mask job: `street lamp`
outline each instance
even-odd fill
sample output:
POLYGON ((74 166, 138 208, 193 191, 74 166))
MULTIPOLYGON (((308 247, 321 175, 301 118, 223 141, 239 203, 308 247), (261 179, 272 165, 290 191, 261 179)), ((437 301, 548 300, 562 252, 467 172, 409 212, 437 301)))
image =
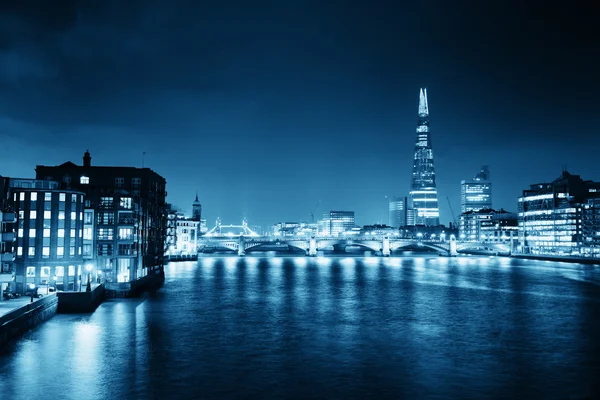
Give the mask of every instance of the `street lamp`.
POLYGON ((91 292, 91 272, 92 266, 89 264, 87 264, 85 268, 86 268, 87 274, 87 286, 86 290, 87 292, 91 292))
POLYGON ((36 284, 33 283, 29 284, 30 293, 31 297, 30 302, 33 302, 34 297, 34 293, 35 285, 36 284))

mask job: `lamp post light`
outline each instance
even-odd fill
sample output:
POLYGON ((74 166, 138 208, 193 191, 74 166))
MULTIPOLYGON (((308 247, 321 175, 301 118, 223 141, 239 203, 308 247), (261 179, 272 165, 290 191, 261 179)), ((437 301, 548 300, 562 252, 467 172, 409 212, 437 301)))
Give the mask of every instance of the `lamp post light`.
POLYGON ((87 274, 87 286, 86 290, 87 292, 91 292, 91 274, 92 266, 89 264, 87 264, 85 268, 86 268, 87 274))
POLYGON ((30 297, 31 295, 30 301, 32 304, 34 297, 34 293, 35 285, 36 284, 32 283, 30 285, 29 283, 30 293, 30 297))

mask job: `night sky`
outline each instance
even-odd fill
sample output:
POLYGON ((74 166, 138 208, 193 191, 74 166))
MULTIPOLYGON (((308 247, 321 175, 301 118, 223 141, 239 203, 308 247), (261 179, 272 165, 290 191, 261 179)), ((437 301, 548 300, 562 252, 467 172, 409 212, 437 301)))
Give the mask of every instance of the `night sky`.
POLYGON ((55 165, 71 160, 79 164, 85 149, 90 149, 93 165, 142 165, 142 152, 146 152, 145 165, 167 178, 168 201, 189 212, 197 189, 210 228, 218 216, 225 223, 239 223, 245 216, 251 225, 268 225, 280 221, 308 220, 316 202, 322 200, 317 214, 333 209, 356 210, 357 224, 387 222, 387 196, 408 194, 415 140, 419 86, 428 87, 431 128, 443 224, 452 220, 445 196, 449 196, 455 213, 459 212, 460 180, 472 178, 484 163, 490 166, 494 188, 493 207, 516 211, 516 198, 529 184, 558 178, 563 165, 585 179, 600 180, 599 88, 600 16, 591 2, 503 1, 493 6, 481 1, 252 1, 18 1, 0 0, 0 175, 33 178, 36 164, 55 165))

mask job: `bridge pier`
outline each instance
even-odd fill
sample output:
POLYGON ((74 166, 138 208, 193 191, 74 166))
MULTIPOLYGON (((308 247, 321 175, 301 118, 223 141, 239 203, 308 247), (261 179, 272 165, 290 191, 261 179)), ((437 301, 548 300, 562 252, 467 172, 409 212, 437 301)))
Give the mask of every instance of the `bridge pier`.
POLYGON ((245 240, 243 235, 240 235, 238 243, 238 256, 244 256, 245 254, 245 240))
POLYGON ((449 256, 456 256, 458 255, 457 250, 457 245, 456 238, 453 236, 450 237, 449 246, 449 256))
POLYGON ((309 248, 307 252, 308 257, 309 256, 313 256, 313 257, 317 255, 317 242, 315 237, 311 237, 309 241, 309 248))
POLYGON ((387 257, 389 257, 391 253, 390 244, 390 240, 387 236, 383 238, 382 245, 382 256, 387 257))

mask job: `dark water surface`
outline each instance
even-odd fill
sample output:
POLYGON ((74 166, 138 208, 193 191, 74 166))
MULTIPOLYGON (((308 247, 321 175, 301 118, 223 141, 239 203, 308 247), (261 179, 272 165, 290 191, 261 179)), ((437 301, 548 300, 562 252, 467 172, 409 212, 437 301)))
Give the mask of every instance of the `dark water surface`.
POLYGON ((141 299, 108 301, 92 315, 59 315, 24 337, 0 356, 0 399, 242 399, 325 398, 330 399, 399 398, 418 399, 554 398, 561 399, 600 398, 600 268, 553 262, 477 257, 460 258, 426 257, 387 258, 214 258, 204 258, 197 263, 174 263, 166 267, 167 282, 159 292, 141 299))

